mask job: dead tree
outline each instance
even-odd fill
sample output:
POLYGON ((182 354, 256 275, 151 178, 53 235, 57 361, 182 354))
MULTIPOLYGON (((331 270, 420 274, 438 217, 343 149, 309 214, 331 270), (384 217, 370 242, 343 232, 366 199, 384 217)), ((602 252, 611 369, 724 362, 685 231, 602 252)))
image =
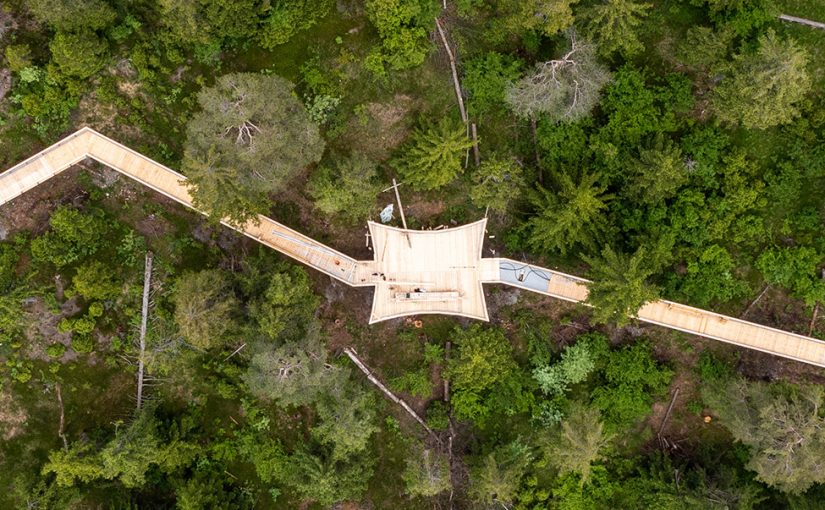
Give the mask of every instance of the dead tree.
POLYGON ((373 375, 371 371, 357 356, 354 350, 350 348, 344 348, 343 352, 347 355, 360 370, 366 375, 368 380, 382 391, 386 397, 400 406, 412 417, 440 444, 441 442, 439 438, 420 416, 403 400, 391 392, 384 384, 373 375))
POLYGON ((552 60, 537 64, 534 72, 526 76, 507 89, 506 100, 511 109, 520 117, 528 119, 533 123, 539 114, 544 114, 553 121, 574 121, 588 115, 599 100, 599 92, 610 79, 610 73, 604 66, 598 63, 593 47, 576 39, 575 33, 570 32, 570 50, 558 59, 552 60))
POLYGON ((464 124, 468 124, 468 117, 464 103, 456 66, 456 61, 453 53, 449 45, 443 28, 438 18, 435 18, 436 27, 448 56, 451 69, 454 86, 459 106, 461 117, 464 124))
POLYGON ((144 376, 144 372, 145 366, 144 361, 146 346, 146 339, 149 308, 149 297, 151 285, 151 281, 153 254, 148 251, 145 258, 144 283, 142 301, 142 312, 139 339, 138 374, 137 375, 137 409, 140 410, 143 402, 144 376))
POLYGON ((56 394, 58 399, 60 415, 59 416, 59 421, 58 434, 62 441, 63 442, 64 450, 68 452, 68 442, 64 432, 65 418, 64 404, 63 402, 61 385, 58 382, 55 386, 56 394))
POLYGON ((782 13, 779 17, 780 20, 801 24, 821 29, 825 29, 825 23, 815 21, 803 18, 787 15, 782 13))

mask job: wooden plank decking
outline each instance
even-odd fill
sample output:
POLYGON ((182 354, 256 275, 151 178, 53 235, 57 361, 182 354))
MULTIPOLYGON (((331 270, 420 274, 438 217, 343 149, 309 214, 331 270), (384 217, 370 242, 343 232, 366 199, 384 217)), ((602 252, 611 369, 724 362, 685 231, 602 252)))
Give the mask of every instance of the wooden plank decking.
MULTIPOLYGON (((638 311, 637 318, 642 321, 729 343, 812 364, 825 367, 825 342, 812 338, 673 302, 664 300, 659 300, 645 305, 638 311)), ((587 296, 587 280, 571 275, 504 258, 496 259, 483 259, 486 268, 483 273, 488 276, 484 283, 501 283, 544 294, 569 301, 578 302, 584 301, 587 296), (549 277, 544 289, 540 290, 533 286, 528 286, 505 275, 512 271, 511 267, 519 268, 528 267, 535 271, 546 273, 549 277), (495 272, 495 267, 499 267, 499 277, 495 279, 490 278, 495 272)))
MULTIPOLYGON (((504 258, 480 258, 484 227, 482 222, 440 232, 405 231, 372 226, 375 244, 375 261, 358 261, 277 222, 263 215, 239 228, 223 223, 269 247, 352 286, 375 286, 372 321, 421 313, 446 313, 487 320, 487 313, 481 283, 504 284, 574 302, 586 300, 588 281, 578 277, 504 258), (414 295, 414 299, 404 299, 404 294, 418 288, 435 292, 432 296, 414 295), (397 285, 388 285, 384 279, 389 272, 397 285)), ((194 209, 184 176, 88 128, 84 128, 0 174, 0 207, 85 158, 92 158, 190 208, 194 209)), ((646 304, 637 314, 642 321, 825 367, 825 342, 819 340, 672 302, 662 300, 646 304)))

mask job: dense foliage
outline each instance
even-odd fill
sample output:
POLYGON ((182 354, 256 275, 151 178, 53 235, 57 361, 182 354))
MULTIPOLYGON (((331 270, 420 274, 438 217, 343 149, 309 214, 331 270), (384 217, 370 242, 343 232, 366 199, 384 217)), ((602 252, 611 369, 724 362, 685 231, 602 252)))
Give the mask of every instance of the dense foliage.
POLYGON ((203 218, 88 161, 0 208, 0 508, 70 509, 75 508, 472 508, 525 510, 656 509, 813 509, 825 506, 822 370, 639 323, 632 318, 650 300, 666 298, 825 339, 825 236, 825 31, 777 20, 779 12, 825 22, 822 3, 793 0, 453 0, 143 0, 9 0, 0 5, 0 157, 3 169, 86 124, 182 172, 203 218), (264 213, 361 260, 381 257, 361 226, 394 200, 394 177, 411 228, 439 229, 488 217, 482 255, 528 260, 592 279, 586 307, 484 285, 492 323, 480 324, 452 317, 423 316, 368 325, 370 291, 345 288, 217 224, 222 219, 237 225, 264 213), (144 256, 154 254, 145 337, 141 337, 144 256), (429 431, 370 383, 381 382, 421 416, 429 431), (342 353, 347 347, 370 368, 370 380, 342 353), (456 90, 465 103, 466 122, 457 104, 456 90), (135 395, 142 369, 142 401, 135 395))

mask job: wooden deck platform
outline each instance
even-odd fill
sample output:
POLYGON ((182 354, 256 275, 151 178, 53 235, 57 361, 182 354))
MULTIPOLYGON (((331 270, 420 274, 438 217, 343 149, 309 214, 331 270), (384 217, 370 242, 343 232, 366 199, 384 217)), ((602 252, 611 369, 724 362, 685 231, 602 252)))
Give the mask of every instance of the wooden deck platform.
MULTIPOLYGON (((506 258, 482 258, 481 253, 486 224, 484 220, 460 227, 435 231, 411 231, 370 223, 374 260, 358 261, 265 216, 258 216, 257 221, 251 221, 237 230, 263 244, 351 286, 375 286, 370 323, 396 317, 419 314, 451 314, 488 321, 482 283, 504 284, 574 302, 586 300, 588 280, 506 258)), ((192 209, 192 199, 182 175, 88 128, 84 128, 0 174, 0 213, 15 198, 86 158, 91 158, 192 209)), ((639 320, 820 366, 825 366, 825 342, 819 340, 672 302, 662 300, 646 304, 638 313, 639 320)))

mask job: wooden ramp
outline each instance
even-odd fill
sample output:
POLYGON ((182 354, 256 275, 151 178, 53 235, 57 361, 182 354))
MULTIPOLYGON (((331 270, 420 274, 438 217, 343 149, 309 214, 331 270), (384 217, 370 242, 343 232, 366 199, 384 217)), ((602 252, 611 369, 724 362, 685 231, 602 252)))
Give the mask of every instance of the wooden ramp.
MULTIPOLYGON (((825 367, 825 342, 812 338, 673 302, 660 300, 645 305, 638 311, 637 318, 642 321, 804 362, 825 367)), ((504 258, 483 258, 485 283, 500 283, 574 302, 582 302, 587 298, 589 281, 575 276, 504 258)))
MULTIPOLYGON (((484 221, 438 232, 402 230, 370 224, 375 243, 374 261, 358 261, 262 215, 240 228, 223 223, 267 246, 349 285, 375 287, 372 322, 400 316, 430 313, 460 315, 487 321, 487 313, 481 283, 504 284, 574 302, 586 300, 588 280, 506 258, 480 258, 484 229, 484 221)), ((184 176, 88 128, 84 128, 0 174, 0 207, 85 158, 91 158, 194 210, 184 176)), ((825 366, 825 342, 815 339, 672 302, 662 300, 646 304, 637 314, 642 321, 820 366, 825 366)))
MULTIPOLYGON (((0 175, 0 206, 88 157, 95 160, 188 207, 194 209, 191 196, 185 184, 186 177, 104 136, 89 128, 83 128, 0 175)), ((348 284, 354 284, 358 261, 260 214, 256 221, 251 221, 241 228, 237 228, 223 221, 221 223, 250 237, 265 245, 348 284)))

